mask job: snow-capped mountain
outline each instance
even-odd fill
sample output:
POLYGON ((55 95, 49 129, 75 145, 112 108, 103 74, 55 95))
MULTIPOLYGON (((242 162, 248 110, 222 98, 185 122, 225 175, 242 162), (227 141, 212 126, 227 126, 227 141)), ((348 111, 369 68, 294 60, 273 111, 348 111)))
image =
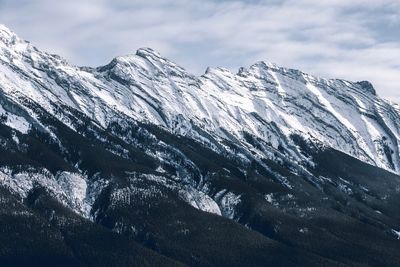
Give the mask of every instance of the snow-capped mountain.
POLYGON ((339 150, 356 157, 362 161, 399 173, 399 131, 400 119, 399 110, 389 103, 379 98, 371 84, 367 82, 358 82, 354 83, 342 80, 322 79, 297 71, 262 62, 256 63, 248 69, 241 68, 237 74, 220 68, 214 69, 209 68, 201 78, 190 74, 176 64, 164 58, 158 53, 150 49, 139 49, 136 54, 116 58, 106 66, 95 68, 81 68, 70 65, 60 57, 46 54, 19 38, 3 26, 0 30, 2 43, 1 85, 4 92, 15 97, 22 96, 28 97, 54 114, 56 105, 67 105, 84 113, 105 128, 118 117, 125 116, 141 121, 159 125, 173 132, 196 137, 197 133, 192 128, 192 124, 221 139, 237 139, 244 142, 243 132, 247 132, 270 143, 276 148, 280 145, 285 146, 282 136, 287 138, 293 133, 301 135, 308 139, 318 140, 322 144, 339 150))
MULTIPOLYGON (((0 184, 26 208, 41 218, 60 217, 54 226, 57 231, 65 232, 66 222, 89 219, 89 227, 104 227, 117 237, 128 236, 151 251, 137 253, 156 253, 160 260, 199 266, 218 265, 217 255, 230 266, 246 262, 220 250, 215 256, 204 248, 200 249, 173 236, 190 236, 194 243, 206 244, 211 241, 242 251, 241 243, 260 248, 244 250, 244 257, 255 258, 248 265, 257 265, 261 262, 275 263, 276 257, 289 254, 288 265, 341 264, 392 264, 400 261, 396 256, 400 226, 398 202, 400 198, 400 154, 399 150, 400 108, 377 96, 371 83, 319 78, 299 71, 261 62, 233 73, 223 68, 210 68, 200 77, 193 75, 150 48, 138 49, 135 54, 115 58, 107 65, 95 68, 73 66, 60 57, 41 51, 5 27, 0 25, 0 109, 1 135, 0 184), (322 242, 355 250, 353 259, 343 251, 332 252, 330 247, 307 245, 305 241, 322 236, 322 242), (221 236, 211 238, 206 233, 226 231, 243 236, 236 242, 221 236), (375 247, 352 240, 349 236, 379 242, 375 247), (43 194, 53 199, 57 208, 40 201, 43 194), (160 217, 160 209, 167 213, 162 215, 171 225, 166 226, 160 217), (278 253, 274 257, 268 256, 272 245, 278 253), (335 233, 335 221, 344 228, 335 233), (354 226, 363 229, 358 233, 352 233, 354 226), (370 256, 362 258, 362 251, 369 251, 370 256), (70 215, 61 209, 69 209, 77 215, 70 215), (186 217, 183 212, 191 214, 196 222, 186 217), (194 237, 203 230, 206 237, 194 237), (385 260, 375 259, 385 254, 385 260)), ((83 263, 86 256, 72 255, 69 260, 83 263)), ((67 248, 77 249, 68 243, 67 248)))

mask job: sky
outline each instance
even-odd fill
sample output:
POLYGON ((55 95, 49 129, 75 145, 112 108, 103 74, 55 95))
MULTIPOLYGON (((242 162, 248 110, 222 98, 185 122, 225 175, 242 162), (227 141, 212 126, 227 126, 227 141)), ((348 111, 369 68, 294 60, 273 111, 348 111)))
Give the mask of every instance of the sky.
POLYGON ((223 67, 236 72, 240 66, 247 67, 259 61, 272 62, 284 67, 295 68, 314 75, 327 78, 340 78, 353 81, 368 80, 373 83, 379 95, 400 104, 400 0, 281 0, 150 0, 70 0, 66 1, 50 0, 0 0, 0 22, 39 48, 63 56, 72 64, 83 66, 98 66, 107 64, 113 57, 134 53, 140 47, 150 47, 158 51, 165 57, 177 63, 189 71, 197 75, 203 74, 207 67, 223 67))

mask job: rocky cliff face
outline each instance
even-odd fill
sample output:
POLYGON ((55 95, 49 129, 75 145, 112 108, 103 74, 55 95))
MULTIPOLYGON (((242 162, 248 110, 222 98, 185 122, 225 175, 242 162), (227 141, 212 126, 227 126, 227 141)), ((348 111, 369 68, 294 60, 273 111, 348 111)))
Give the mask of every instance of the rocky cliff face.
MULTIPOLYGON (((12 231, 4 231, 3 235, 12 238, 27 230, 25 221, 37 220, 39 230, 47 222, 61 239, 50 233, 44 237, 27 235, 30 244, 36 244, 42 238, 47 241, 37 246, 37 251, 25 259, 16 257, 16 250, 6 242, 0 240, 9 250, 0 252, 0 258, 13 264, 27 260, 42 264, 48 253, 57 253, 53 261, 97 266, 101 263, 119 265, 145 264, 137 259, 154 258, 147 265, 156 265, 162 262, 203 266, 216 265, 304 264, 353 265, 361 264, 382 265, 398 264, 400 177, 399 143, 400 108, 380 98, 370 83, 317 78, 297 70, 287 69, 263 62, 239 70, 236 74, 221 68, 209 69, 200 77, 191 74, 151 49, 139 49, 136 54, 115 58, 105 66, 94 68, 72 66, 59 56, 47 54, 21 39, 4 26, 0 26, 0 184, 4 193, 0 222, 20 221, 12 231), (121 246, 120 263, 113 262, 113 255, 94 239, 100 233, 121 246), (75 251, 86 244, 88 249, 80 254, 75 251), (138 258, 129 255, 130 248, 137 252, 138 258)), ((14 247, 26 248, 26 239, 20 237, 14 247)))

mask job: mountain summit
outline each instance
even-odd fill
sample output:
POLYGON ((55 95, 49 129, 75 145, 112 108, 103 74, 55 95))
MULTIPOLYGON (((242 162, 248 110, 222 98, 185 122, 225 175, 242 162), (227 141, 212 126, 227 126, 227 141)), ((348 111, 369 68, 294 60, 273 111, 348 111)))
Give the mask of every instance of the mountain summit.
POLYGON ((223 68, 208 68, 205 74, 198 77, 149 48, 141 48, 134 54, 114 58, 109 64, 95 68, 73 66, 60 57, 41 51, 0 25, 0 189, 3 193, 0 202, 0 245, 8 249, 0 251, 0 260, 14 265, 32 263, 39 264, 96 266, 169 265, 211 266, 312 265, 367 265, 378 266, 399 264, 400 186, 400 156, 399 147, 400 109, 379 97, 371 83, 319 78, 299 71, 261 62, 233 73, 223 68), (28 224, 37 230, 25 236, 28 224), (12 244, 6 242, 7 237, 17 241, 12 244), (21 250, 25 257, 17 257, 21 250))

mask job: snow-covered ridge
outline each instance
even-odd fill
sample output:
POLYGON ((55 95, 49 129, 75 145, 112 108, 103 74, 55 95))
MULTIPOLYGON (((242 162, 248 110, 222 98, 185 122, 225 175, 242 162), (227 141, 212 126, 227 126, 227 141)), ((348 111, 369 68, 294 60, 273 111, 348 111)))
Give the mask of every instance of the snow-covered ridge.
POLYGON ((41 51, 19 38, 4 26, 0 26, 0 89, 3 94, 18 103, 20 96, 28 97, 56 116, 56 107, 62 104, 76 109, 88 115, 104 128, 113 120, 126 116, 139 121, 153 123, 164 127, 172 132, 199 138, 193 125, 197 126, 217 139, 235 139, 245 144, 244 131, 269 143, 275 148, 288 146, 290 134, 299 134, 306 138, 317 140, 326 146, 335 148, 376 166, 400 173, 399 145, 400 130, 400 118, 399 109, 377 96, 372 85, 367 82, 351 82, 342 80, 317 78, 297 70, 283 68, 264 62, 259 62, 247 68, 241 68, 237 74, 221 68, 209 68, 203 76, 196 77, 150 48, 139 49, 135 54, 115 58, 107 65, 96 68, 74 67, 61 58, 41 51))

